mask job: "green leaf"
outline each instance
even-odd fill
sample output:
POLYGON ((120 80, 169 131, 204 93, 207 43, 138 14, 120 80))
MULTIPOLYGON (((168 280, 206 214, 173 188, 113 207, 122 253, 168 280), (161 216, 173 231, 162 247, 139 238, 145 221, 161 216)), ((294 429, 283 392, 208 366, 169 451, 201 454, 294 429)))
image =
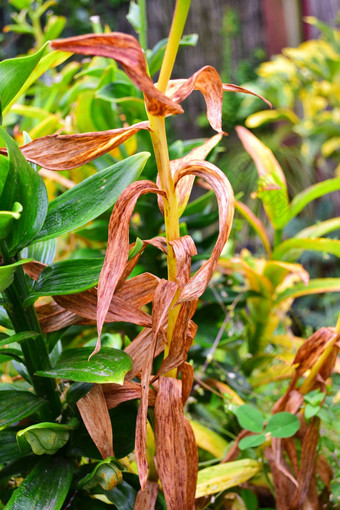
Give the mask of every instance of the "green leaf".
MULTIPOLYGON (((168 40, 167 38, 166 38, 159 41, 154 47, 151 52, 150 57, 148 57, 148 62, 149 66, 150 76, 152 76, 159 71, 162 64, 163 59, 168 40)), ((179 44, 180 47, 191 46, 196 46, 198 39, 198 34, 189 34, 182 37, 179 44)))
POLYGON ((297 417, 291 413, 285 412, 281 412, 272 416, 269 420, 267 425, 265 429, 265 433, 270 432, 273 437, 280 438, 284 438, 293 436, 300 428, 300 423, 297 417))
POLYGON ((47 402, 38 398, 32 393, 25 391, 9 390, 0 392, 0 427, 18 421, 39 411, 47 402))
POLYGON ((46 218, 43 226, 35 240, 44 240, 56 237, 74 230, 84 225, 104 212, 115 203, 122 191, 140 175, 150 154, 145 152, 130 157, 86 179, 51 202, 50 202, 46 218))
POLYGON ((5 345, 9 345, 13 343, 19 343, 24 340, 29 339, 31 339, 40 336, 40 333, 32 331, 26 331, 28 332, 23 332, 16 334, 15 334, 4 339, 0 340, 0 347, 1 347, 5 345))
POLYGON ((0 266, 0 292, 2 292, 8 287, 11 285, 14 279, 14 274, 17 269, 19 266, 24 264, 33 260, 34 259, 25 259, 9 265, 4 266, 0 266))
POLYGON ((321 408, 319 407, 321 406, 308 404, 305 407, 304 415, 306 419, 309 419, 314 416, 318 414, 321 408))
POLYGON ((117 465, 114 458, 108 458, 103 461, 99 462, 92 471, 93 472, 87 474, 84 478, 79 481, 79 488, 89 489, 99 486, 104 490, 113 490, 118 484, 122 482, 123 478, 122 474, 120 470, 117 465))
POLYGON ((305 402, 306 402, 312 405, 317 405, 321 404, 321 403, 325 397, 325 394, 320 391, 320 389, 316 389, 318 390, 314 390, 306 394, 304 397, 305 402))
POLYGON ((1 127, 0 130, 0 136, 4 141, 8 152, 9 170, 3 191, 1 197, 2 207, 7 210, 12 210, 14 203, 19 202, 22 206, 21 218, 12 223, 12 227, 6 241, 10 255, 14 254, 32 241, 40 230, 45 220, 48 204, 47 192, 43 181, 39 174, 33 169, 25 159, 15 142, 1 127))
POLYGON ((140 487, 137 476, 130 473, 124 473, 124 480, 114 489, 110 491, 103 491, 107 497, 115 506, 119 510, 134 510, 134 506, 137 493, 140 487))
POLYGON ((262 414, 257 409, 252 406, 248 404, 243 405, 238 407, 235 411, 236 416, 241 427, 245 429, 253 432, 260 433, 263 431, 264 420, 262 414))
MULTIPOLYGON (((22 206, 19 202, 14 202, 13 206, 12 211, 0 211, 0 239, 6 238, 10 230, 11 223, 14 219, 16 220, 20 219, 21 214, 22 210, 22 206)), ((2 189, 0 189, 0 196, 1 194, 2 189)), ((6 178, 7 176, 7 170, 6 172, 6 178)), ((1 168, 0 171, 1 173, 1 168)), ((1 181, 0 184, 1 186, 1 181)))
POLYGON ((20 451, 26 453, 32 450, 34 454, 39 455, 47 454, 49 455, 53 455, 68 442, 70 435, 70 431, 74 430, 79 424, 77 419, 74 419, 73 422, 66 425, 46 422, 42 422, 38 424, 33 425, 21 430, 17 433, 16 438, 20 451))
POLYGON ((197 486, 196 491, 196 498, 220 492, 245 482, 253 477, 262 469, 260 463, 251 459, 243 459, 241 460, 229 462, 206 468, 198 472, 197 486))
POLYGON ((266 439, 265 435, 263 434, 255 434, 257 435, 248 436, 240 440, 238 445, 241 451, 251 447, 256 447, 264 443, 266 439))
POLYGON ((322 222, 319 222, 304 229, 297 233, 294 237, 297 238, 312 238, 310 239, 318 238, 335 230, 340 229, 340 217, 336 217, 322 222))
POLYGON ((275 260, 280 260, 293 262, 297 260, 303 251, 314 251, 332 254, 340 258, 340 241, 335 239, 321 238, 311 239, 291 238, 279 244, 273 252, 272 257, 275 260))
POLYGON ((336 177, 338 178, 329 179, 322 182, 314 185, 308 188, 295 196, 291 203, 289 212, 287 222, 296 216, 308 204, 312 201, 329 193, 340 190, 340 177, 336 177))
POLYGON ((4 307, 0 305, 0 325, 4 327, 6 329, 13 329, 13 327, 10 320, 9 319, 6 311, 4 307))
POLYGON ((68 459, 55 456, 53 457, 46 457, 41 460, 13 493, 12 496, 6 506, 6 510, 21 510, 25 509, 44 510, 60 510, 62 507, 71 484, 73 472, 73 468, 71 463, 68 459))
POLYGON ((132 368, 132 360, 125 352, 115 349, 104 347, 89 360, 89 356, 93 353, 93 348, 81 348, 67 349, 62 353, 54 367, 46 371, 38 371, 37 375, 46 377, 70 379, 77 382, 110 383, 123 384, 125 374, 132 368))
POLYGON ((2 430, 0 433, 0 465, 14 460, 19 458, 23 456, 23 453, 19 451, 18 446, 16 440, 16 432, 11 431, 7 430, 2 430))
POLYGON ((139 34, 141 29, 140 8, 138 4, 134 1, 133 0, 130 2, 128 14, 127 13, 126 18, 130 23, 138 34, 139 34))
POLYGON ((71 405, 76 403, 79 399, 84 397, 91 389, 94 385, 91 383, 86 383, 80 382, 82 383, 73 383, 69 388, 66 394, 66 402, 71 405))
POLYGON ((274 306, 286 299, 300 297, 306 295, 322 293, 335 292, 340 292, 340 278, 322 278, 318 279, 310 279, 306 286, 303 282, 298 283, 292 287, 286 289, 282 292, 277 295, 275 301, 274 306))
POLYGON ((32 55, 5 60, 0 63, 0 99, 3 111, 20 90, 38 63, 45 51, 47 44, 45 44, 41 49, 32 55))
POLYGON ((4 349, 0 349, 0 363, 6 362, 10 360, 11 359, 15 360, 20 363, 24 363, 23 359, 21 357, 22 353, 21 351, 17 349, 6 348, 4 349))

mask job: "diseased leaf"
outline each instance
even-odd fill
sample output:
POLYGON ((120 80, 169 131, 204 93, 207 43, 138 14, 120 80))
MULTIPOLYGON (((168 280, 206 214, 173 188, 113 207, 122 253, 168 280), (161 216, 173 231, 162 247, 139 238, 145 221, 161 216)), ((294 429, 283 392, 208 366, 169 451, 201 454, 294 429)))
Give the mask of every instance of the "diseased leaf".
POLYGON ((129 244, 129 224, 137 199, 141 196, 147 193, 152 193, 165 194, 151 181, 139 181, 132 184, 126 188, 117 201, 110 218, 108 244, 104 264, 100 276, 98 286, 98 307, 97 316, 98 342, 94 352, 98 352, 100 348, 100 336, 107 312, 109 308, 112 296, 119 281, 124 271, 128 256, 129 244))
POLYGON ((230 183, 224 174, 214 165, 208 162, 192 161, 181 168, 176 172, 174 181, 175 187, 181 179, 187 175, 195 175, 203 178, 213 189, 217 197, 219 212, 219 235, 216 243, 209 260, 203 264, 203 265, 189 281, 181 292, 178 302, 191 301, 201 296, 206 288, 211 278, 220 255, 228 238, 231 228, 234 210, 234 195, 230 183))
POLYGON ((266 103, 271 108, 272 108, 272 104, 265 98, 262 96, 243 87, 238 86, 233 84, 229 84, 225 83, 224 85, 223 83, 223 90, 227 92, 231 92, 244 93, 250 95, 252 95, 260 99, 266 103))
POLYGON ((172 101, 164 94, 157 90, 147 73, 144 53, 136 39, 130 35, 117 32, 112 32, 108 34, 91 34, 57 40, 52 42, 53 48, 80 54, 112 58, 120 64, 129 78, 145 95, 148 112, 152 115, 164 116, 183 112, 182 108, 177 104, 172 101))
POLYGON ((35 240, 44 240, 57 237, 61 235, 72 231, 84 225, 100 215, 114 204, 124 189, 140 175, 150 154, 143 152, 130 157, 86 179, 73 188, 67 191, 52 201, 49 205, 46 218, 42 228, 35 240))
POLYGON ((134 506, 134 510, 154 510, 157 498, 159 488, 157 483, 147 479, 146 485, 144 490, 139 490, 135 502, 134 506))
POLYGON ((113 449, 113 444, 112 427, 110 417, 101 385, 95 384, 90 391, 83 397, 77 401, 77 406, 87 430, 90 436, 104 459, 114 456, 113 449))
POLYGON ((259 218, 244 204, 236 200, 235 203, 235 208, 249 223, 254 229, 262 241, 269 259, 271 257, 271 247, 269 238, 265 228, 263 224, 259 218))
MULTIPOLYGON (((127 127, 105 131, 66 135, 53 134, 38 138, 20 148, 22 153, 28 161, 34 163, 47 170, 66 170, 75 168, 83 165, 109 152, 121 144, 142 129, 148 129, 149 122, 140 122, 140 123, 127 127)), ((0 154, 6 154, 5 149, 0 149, 0 154)))

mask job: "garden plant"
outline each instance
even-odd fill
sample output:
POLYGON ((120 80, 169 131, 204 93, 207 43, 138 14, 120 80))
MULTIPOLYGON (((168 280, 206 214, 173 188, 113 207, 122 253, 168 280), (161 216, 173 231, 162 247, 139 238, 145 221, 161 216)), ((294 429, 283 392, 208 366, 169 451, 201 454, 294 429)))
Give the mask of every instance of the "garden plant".
POLYGON ((339 278, 312 278, 298 261, 302 251, 309 250, 340 256, 340 241, 321 237, 339 226, 338 217, 304 230, 291 239, 283 239, 283 229, 311 201, 340 188, 339 178, 330 179, 306 189, 290 201, 285 177, 272 152, 244 127, 236 128, 243 144, 255 162, 259 175, 257 196, 262 200, 273 234, 245 204, 236 200, 227 176, 215 165, 216 147, 223 138, 222 113, 223 93, 257 94, 234 84, 223 84, 216 70, 208 64, 188 78, 170 79, 179 47, 196 45, 196 35, 182 36, 191 0, 177 0, 168 39, 148 50, 145 1, 131 2, 128 18, 140 38, 102 28, 98 19, 93 21, 94 33, 58 40, 66 20, 47 11, 54 2, 35 2, 11 2, 20 10, 7 30, 34 35, 36 52, 0 62, 1 143, 0 158, 0 360, 3 366, 0 390, 0 507, 6 509, 165 509, 224 508, 239 509, 273 508, 284 509, 323 508, 335 499, 331 495, 332 468, 320 449, 320 422, 327 400, 339 342, 340 322, 317 329, 305 342, 290 335, 288 313, 294 298, 302 295, 340 291, 339 278), (219 342, 228 323, 242 328, 241 371, 255 386, 285 379, 286 385, 272 395, 262 413, 217 370, 212 369, 213 360, 230 360, 219 342), (184 114, 183 102, 196 90, 205 98, 207 119, 214 134, 209 139, 176 141, 171 131, 171 117, 184 114), (263 243, 266 259, 244 250, 239 257, 227 251, 235 209, 247 220, 263 243), (214 342, 204 351, 200 326, 206 312, 219 307, 227 312, 214 342), (216 292, 216 280, 226 285, 228 311, 216 292), (208 191, 196 199, 191 198, 195 177, 208 191), (216 432, 216 415, 224 426, 216 432), (231 442, 225 439, 227 421, 231 442), (208 402, 202 388, 212 396, 208 402))

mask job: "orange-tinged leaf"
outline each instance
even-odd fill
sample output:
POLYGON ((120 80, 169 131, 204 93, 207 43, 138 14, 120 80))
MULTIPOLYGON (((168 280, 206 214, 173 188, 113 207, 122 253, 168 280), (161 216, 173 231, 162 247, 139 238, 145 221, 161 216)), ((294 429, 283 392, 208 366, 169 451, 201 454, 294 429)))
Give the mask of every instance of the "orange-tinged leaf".
POLYGON ((197 481, 198 469, 198 451, 196 443, 195 436, 190 423, 188 419, 184 416, 183 418, 184 422, 184 442, 186 459, 187 467, 187 475, 186 498, 186 508, 189 510, 195 510, 195 497, 197 481))
POLYGON ((219 390, 222 395, 227 394, 230 398, 232 403, 239 406, 245 404, 245 403, 231 387, 221 381, 211 378, 210 378, 203 381, 210 386, 215 387, 219 390))
POLYGON ((235 201, 235 209, 247 220, 257 233, 262 241, 268 256, 268 258, 271 258, 271 247, 269 238, 265 228, 262 222, 246 205, 239 201, 235 201))
MULTIPOLYGON (((142 122, 131 126, 107 131, 65 135, 54 134, 39 138, 21 147, 21 151, 27 160, 49 170, 66 170, 75 168, 81 166, 110 151, 142 129, 149 129, 149 122, 142 122)), ((4 149, 0 149, 1 154, 8 153, 4 149)))
POLYGON ((174 240, 169 243, 173 251, 176 261, 177 281, 180 288, 183 288, 190 278, 191 272, 191 257, 197 254, 197 250, 194 242, 192 238, 188 235, 186 235, 174 240))
POLYGON ((233 92, 244 93, 250 95, 252 95, 264 101, 271 108, 272 108, 272 104, 265 98, 262 96, 243 87, 238 86, 233 84, 229 84, 225 83, 224 85, 223 83, 223 90, 227 92, 233 92))
POLYGON ((178 370, 179 370, 181 376, 182 386, 182 398, 183 404, 184 406, 191 392, 194 378, 194 370, 192 365, 186 362, 185 362, 180 365, 178 370))
POLYGON ((109 232, 107 249, 104 264, 100 276, 98 284, 98 301, 97 316, 98 342, 94 353, 100 349, 100 338, 103 324, 110 305, 111 299, 117 285, 124 271, 128 259, 129 245, 129 224, 137 199, 142 195, 149 193, 154 193, 165 194, 151 181, 138 181, 127 187, 120 196, 115 205, 109 223, 109 232))
MULTIPOLYGON (((125 380, 123 385, 111 383, 102 385, 103 390, 106 402, 108 409, 114 408, 121 403, 127 401, 141 398, 142 390, 141 384, 136 382, 130 381, 125 380)), ((150 387, 148 398, 148 406, 154 406, 155 404, 156 392, 150 387)))
POLYGON ((95 384, 92 388, 89 393, 77 401, 77 406, 87 430, 90 436, 96 445, 101 454, 104 459, 114 455, 113 450, 113 443, 112 428, 107 406, 101 385, 95 384))
POLYGON ((147 480, 146 485, 144 490, 140 490, 138 491, 134 506, 134 510, 154 510, 158 493, 158 484, 150 480, 147 480))
POLYGON ((161 329, 164 320, 168 313, 169 308, 174 298, 177 288, 177 283, 165 280, 160 280, 154 296, 152 318, 152 341, 148 350, 141 372, 141 384, 142 390, 140 403, 137 416, 136 429, 135 452, 140 484, 143 491, 146 485, 148 468, 146 448, 147 430, 147 417, 149 390, 152 367, 158 334, 162 334, 161 329))
POLYGON ((131 81, 145 94, 147 107, 150 114, 164 116, 183 112, 182 108, 168 97, 156 88, 147 73, 144 53, 136 39, 132 36, 127 34, 116 32, 112 32, 108 34, 92 34, 84 35, 53 41, 52 46, 53 48, 80 54, 112 58, 120 64, 131 81))
POLYGON ((179 302, 189 301, 200 297, 206 288, 211 278, 220 255, 229 236, 233 219, 234 207, 234 195, 230 184, 223 172, 214 165, 208 162, 200 161, 192 161, 187 164, 176 172, 174 180, 175 187, 181 179, 187 175, 194 175, 202 178, 208 182, 215 192, 217 199, 219 211, 219 234, 216 243, 209 260, 205 262, 185 286, 180 295, 179 302))
POLYGON ((95 324, 95 322, 87 319, 82 318, 68 310, 66 310, 54 302, 41 305, 36 305, 35 309, 38 315, 39 322, 43 333, 58 331, 64 327, 76 324, 95 324))
POLYGON ((223 93, 223 85, 219 75, 213 67, 209 66, 205 66, 192 75, 189 79, 171 80, 169 83, 166 93, 175 103, 180 103, 186 99, 191 94, 193 90, 198 90, 203 94, 207 107, 207 114, 208 120, 212 128, 218 132, 222 132, 222 115, 223 93))

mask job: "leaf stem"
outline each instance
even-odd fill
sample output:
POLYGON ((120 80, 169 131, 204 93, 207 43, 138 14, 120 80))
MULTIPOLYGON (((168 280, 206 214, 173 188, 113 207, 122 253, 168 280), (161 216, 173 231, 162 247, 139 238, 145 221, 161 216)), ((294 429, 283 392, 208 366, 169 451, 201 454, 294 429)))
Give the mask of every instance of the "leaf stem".
POLYGON ((138 2, 140 13, 140 26, 139 41, 140 45, 145 52, 148 49, 147 36, 147 17, 146 4, 146 0, 138 0, 138 2))

